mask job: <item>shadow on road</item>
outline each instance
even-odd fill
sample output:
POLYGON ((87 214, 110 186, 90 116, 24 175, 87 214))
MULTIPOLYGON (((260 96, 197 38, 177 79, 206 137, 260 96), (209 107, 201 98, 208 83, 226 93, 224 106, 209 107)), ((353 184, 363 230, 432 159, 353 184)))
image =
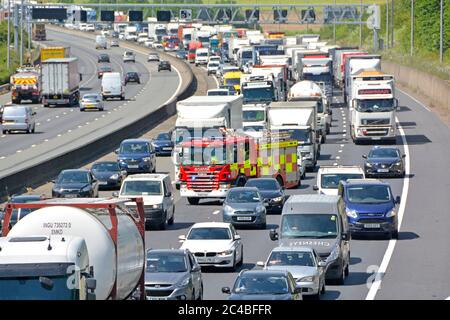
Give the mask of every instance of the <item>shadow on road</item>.
POLYGON ((400 231, 399 234, 398 240, 412 240, 420 238, 421 237, 417 234, 413 232, 404 231, 400 231))
POLYGON ((358 264, 362 262, 362 259, 358 257, 351 257, 350 260, 350 265, 354 265, 358 264))

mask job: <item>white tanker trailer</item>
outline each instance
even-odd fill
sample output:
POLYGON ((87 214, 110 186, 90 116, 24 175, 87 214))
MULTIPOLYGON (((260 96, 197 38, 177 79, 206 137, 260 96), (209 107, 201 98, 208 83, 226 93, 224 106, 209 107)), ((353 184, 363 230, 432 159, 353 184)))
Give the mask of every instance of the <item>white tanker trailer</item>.
POLYGON ((8 204, 5 214, 0 248, 0 300, 42 300, 127 299, 139 287, 141 298, 145 298, 144 279, 145 267, 144 216, 141 198, 131 199, 92 199, 52 199, 23 204, 8 204), (11 230, 7 229, 12 210, 19 208, 30 208, 35 210, 16 223, 11 230), (125 202, 135 201, 137 210, 133 213, 126 208, 125 202))

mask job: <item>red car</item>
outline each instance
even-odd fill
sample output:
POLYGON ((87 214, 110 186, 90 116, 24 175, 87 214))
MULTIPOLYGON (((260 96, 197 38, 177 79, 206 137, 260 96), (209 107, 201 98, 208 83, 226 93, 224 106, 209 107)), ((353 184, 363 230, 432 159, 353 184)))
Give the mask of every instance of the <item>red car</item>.
POLYGON ((102 78, 103 74, 107 72, 112 72, 112 68, 110 66, 106 65, 102 66, 101 65, 98 69, 98 70, 97 74, 99 79, 102 78))

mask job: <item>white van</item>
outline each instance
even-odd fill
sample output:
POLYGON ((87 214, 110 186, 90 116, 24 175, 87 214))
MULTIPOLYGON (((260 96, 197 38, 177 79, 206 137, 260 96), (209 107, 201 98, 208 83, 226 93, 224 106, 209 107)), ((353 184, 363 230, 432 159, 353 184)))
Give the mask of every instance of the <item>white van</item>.
POLYGON ((321 165, 318 171, 317 178, 317 184, 312 188, 320 194, 333 195, 338 195, 338 187, 341 180, 345 181, 349 179, 364 179, 365 175, 364 170, 359 166, 325 166, 321 165))
POLYGON ((96 42, 96 49, 107 49, 107 40, 105 36, 103 35, 97 35, 95 40, 96 42))
POLYGON ((196 49, 195 60, 195 65, 197 66, 201 64, 207 65, 206 64, 208 63, 209 59, 209 49, 205 48, 198 48, 200 49, 196 49))
POLYGON ((119 98, 124 101, 125 97, 125 91, 122 80, 121 74, 118 72, 108 72, 103 75, 102 79, 101 88, 101 92, 103 100, 110 98, 119 98))

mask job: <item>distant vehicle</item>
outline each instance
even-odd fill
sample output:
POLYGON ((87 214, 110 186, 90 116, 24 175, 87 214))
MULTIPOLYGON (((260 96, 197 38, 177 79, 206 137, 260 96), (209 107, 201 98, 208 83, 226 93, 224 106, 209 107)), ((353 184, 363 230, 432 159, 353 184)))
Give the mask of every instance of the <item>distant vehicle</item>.
POLYGON ((211 62, 218 62, 220 64, 222 59, 220 58, 222 57, 215 55, 213 55, 209 57, 208 63, 211 62))
POLYGON ((52 181, 54 184, 52 190, 52 197, 57 198, 91 198, 98 197, 98 190, 99 186, 98 181, 94 178, 92 174, 89 170, 81 169, 71 169, 67 170, 63 170, 58 176, 57 179, 52 181))
POLYGON ((235 66, 225 65, 226 64, 221 64, 219 68, 216 73, 216 75, 220 78, 222 78, 224 74, 228 72, 232 72, 239 71, 239 68, 235 66))
POLYGON ((80 108, 80 111, 84 111, 88 109, 96 109, 100 111, 104 111, 104 106, 101 94, 99 93, 86 93, 88 94, 84 94, 79 104, 80 108))
POLYGON ((138 73, 136 72, 128 72, 126 73, 124 81, 125 85, 129 83, 130 82, 134 82, 140 84, 140 78, 138 73))
POLYGON ((232 290, 228 287, 223 287, 222 292, 226 294, 230 294, 228 300, 302 300, 302 289, 296 286, 296 282, 292 276, 288 271, 253 270, 252 270, 243 270, 240 273, 235 282, 232 290))
POLYGON ((100 161, 94 163, 91 168, 91 171, 94 178, 98 180, 100 189, 105 188, 112 188, 116 189, 121 187, 122 182, 126 177, 126 171, 121 170, 118 163, 114 161, 100 161))
POLYGON ((111 47, 119 47, 119 41, 114 39, 112 41, 111 39, 110 46, 111 47))
POLYGON ((187 51, 184 49, 180 49, 176 51, 176 56, 177 58, 186 60, 187 58, 188 51, 187 51))
POLYGON ((135 62, 135 53, 131 51, 125 51, 123 55, 123 62, 135 62))
POLYGON ((273 178, 257 178, 253 179, 250 179, 246 182, 245 187, 254 187, 258 189, 259 193, 265 202, 266 208, 267 213, 281 213, 286 197, 283 187, 279 184, 277 180, 273 178))
POLYGON ((207 91, 207 96, 227 96, 231 95, 229 91, 230 90, 224 89, 211 89, 207 91))
MULTIPOLYGON (((12 203, 10 204, 21 203, 27 203, 42 200, 44 197, 40 195, 34 195, 27 194, 23 195, 16 195, 12 196, 10 200, 6 204, 12 203)), ((12 228, 17 222, 18 221, 23 218, 34 210, 25 208, 22 208, 18 209, 14 209, 12 212, 11 218, 10 219, 9 228, 12 228)), ((0 230, 1 230, 4 222, 3 219, 3 212, 1 212, 0 215, 0 230)))
POLYGON ((181 249, 187 249, 194 254, 199 264, 203 267, 211 266, 221 268, 230 268, 234 271, 237 266, 242 266, 244 257, 243 252, 243 245, 240 237, 232 225, 228 223, 212 222, 195 223, 191 228, 186 236, 179 236, 179 240, 183 242, 181 249))
POLYGON ((171 65, 169 61, 160 61, 159 65, 158 66, 158 72, 160 72, 162 70, 167 70, 171 72, 171 65))
POLYGON ((172 140, 171 133, 169 132, 163 132, 158 134, 156 138, 153 139, 151 143, 155 149, 156 154, 157 156, 166 155, 171 155, 174 147, 174 144, 172 140))
POLYGON ((399 149, 395 147, 384 147, 374 146, 367 155, 362 155, 366 160, 364 165, 364 169, 366 177, 396 176, 403 178, 405 175, 405 170, 404 159, 406 155, 401 153, 399 149))
POLYGON ((164 48, 164 47, 161 43, 157 43, 155 41, 152 45, 152 48, 160 50, 163 50, 164 48))
POLYGON ((110 65, 102 65, 100 66, 99 67, 97 72, 98 78, 99 79, 101 79, 105 73, 110 72, 112 72, 112 69, 110 65))
POLYGON ((244 225, 249 226, 256 226, 257 228, 264 229, 266 228, 266 212, 265 203, 257 188, 253 187, 236 187, 230 189, 227 193, 227 195, 223 203, 223 221, 233 224, 235 227, 244 225))
POLYGON ((192 254, 187 250, 163 249, 151 249, 147 251, 145 279, 146 291, 146 298, 149 300, 203 300, 203 282, 201 268, 192 254))
POLYGON ((87 24, 86 27, 86 31, 91 32, 95 32, 95 28, 94 24, 87 24))
POLYGON ((148 56, 147 60, 148 62, 152 61, 156 61, 159 62, 160 60, 159 54, 157 53, 149 53, 148 56))
POLYGON ((97 35, 95 40, 96 44, 96 49, 107 49, 107 40, 105 35, 97 35))
POLYGON ((219 89, 227 89, 229 91, 230 95, 235 95, 236 93, 236 91, 233 85, 221 85, 220 84, 219 89))
POLYGON ((208 63, 209 55, 209 49, 207 48, 198 48, 195 53, 195 65, 197 66, 203 64, 201 65, 205 65, 208 63))
POLYGON ((118 72, 109 72, 103 74, 101 87, 103 92, 101 92, 103 100, 111 98, 119 98, 124 101, 125 97, 125 91, 122 82, 121 74, 118 72))
POLYGON ((122 141, 120 147, 116 150, 117 158, 120 168, 128 173, 151 173, 156 172, 156 155, 153 147, 149 141, 144 139, 127 139, 122 141))
POLYGON ((114 38, 119 38, 119 32, 115 31, 112 31, 111 33, 111 37, 114 38))
POLYGON ((100 54, 98 57, 98 63, 110 63, 110 58, 108 54, 100 54))
POLYGON ((339 190, 339 194, 344 200, 349 228, 352 235, 359 234, 384 234, 393 239, 398 239, 398 219, 396 205, 400 203, 400 196, 394 197, 390 185, 379 180, 375 179, 354 179, 340 182, 339 190))
POLYGON ((151 48, 154 42, 154 39, 150 39, 150 38, 146 40, 145 40, 143 44, 145 47, 151 48))
POLYGON ((34 133, 36 124, 35 119, 36 112, 29 106, 12 105, 8 105, 3 108, 2 119, 2 130, 3 134, 10 133, 13 131, 24 131, 27 133, 34 133))
POLYGON ((118 38, 120 40, 125 40, 125 33, 119 33, 118 38))
POLYGON ((216 73, 219 68, 220 64, 218 61, 216 61, 212 60, 214 61, 209 61, 207 65, 207 75, 217 74, 216 73))
POLYGON ((129 175, 124 181, 118 194, 119 198, 142 197, 145 214, 145 223, 146 227, 155 227, 161 230, 165 230, 167 225, 173 225, 175 217, 175 206, 171 180, 168 174, 145 174, 129 175))
POLYGON ((317 176, 317 184, 312 189, 318 191, 319 194, 336 195, 338 194, 338 188, 340 181, 345 181, 349 179, 364 179, 365 175, 363 169, 359 166, 320 166, 317 176))

